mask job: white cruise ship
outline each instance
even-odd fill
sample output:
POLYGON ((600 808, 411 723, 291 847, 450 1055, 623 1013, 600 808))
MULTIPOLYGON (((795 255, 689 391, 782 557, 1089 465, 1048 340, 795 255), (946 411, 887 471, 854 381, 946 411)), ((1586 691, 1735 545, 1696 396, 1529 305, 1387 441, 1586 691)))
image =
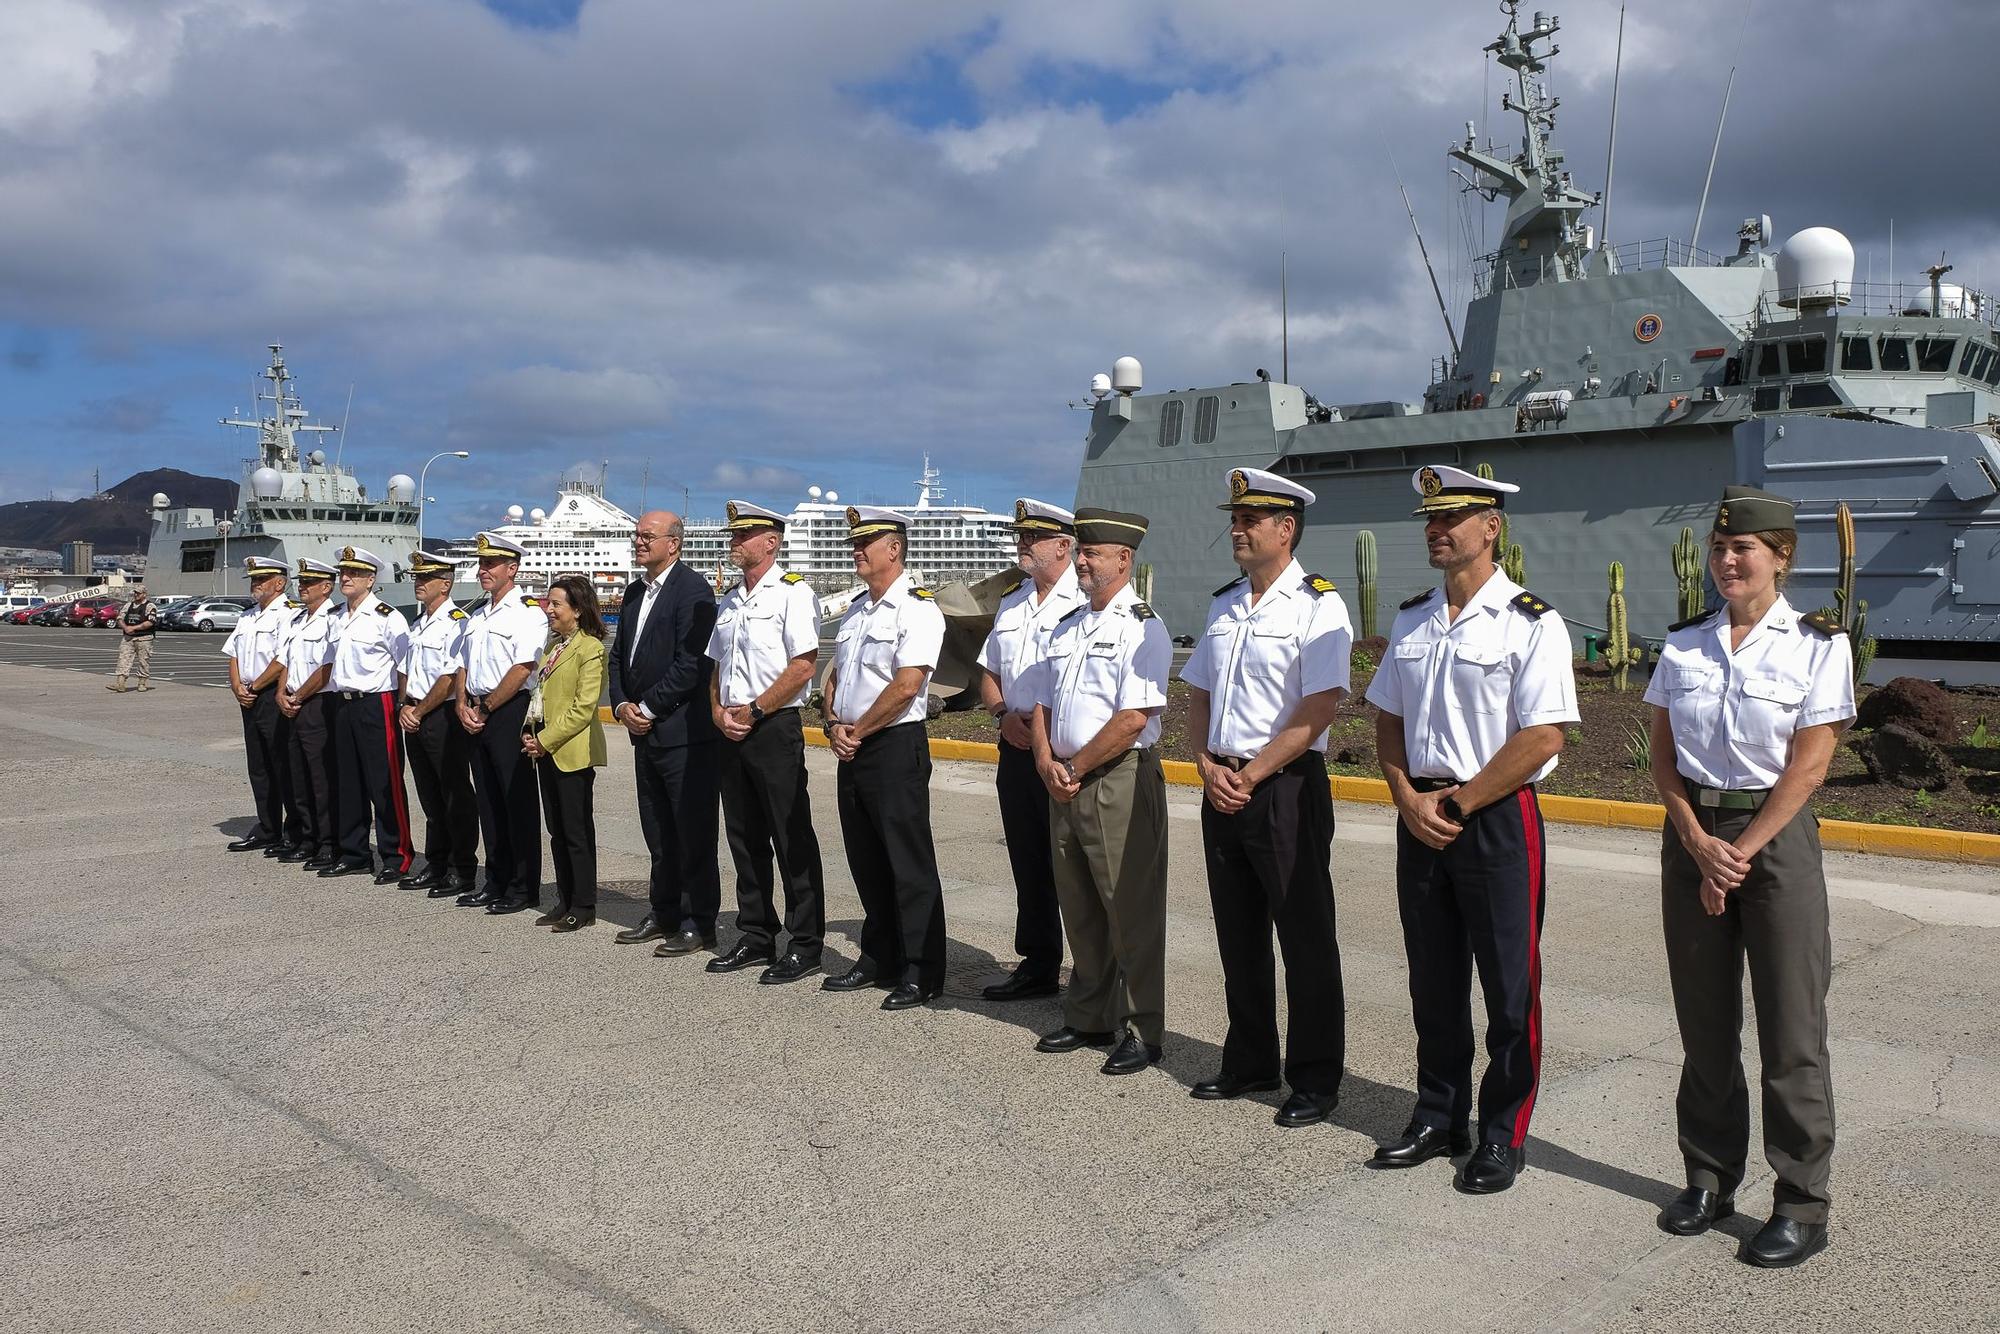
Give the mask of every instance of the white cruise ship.
MULTIPOLYGON (((635 574, 633 543, 636 519, 606 498, 602 480, 594 483, 580 479, 563 481, 551 509, 537 507, 525 512, 519 504, 508 507, 504 524, 485 530, 509 538, 524 547, 519 579, 523 586, 539 593, 556 576, 575 573, 589 576, 601 599, 616 599, 635 574)), ((454 582, 477 586, 476 538, 452 545, 446 554, 459 568, 454 582)))
MULTIPOLYGON (((910 521, 907 566, 933 587, 954 580, 973 581, 1012 566, 1017 561, 1011 516, 972 506, 945 504, 938 471, 925 458, 914 504, 899 509, 910 521)), ((853 564, 847 538, 846 504, 836 492, 808 487, 808 498, 790 511, 778 560, 787 570, 803 575, 816 590, 825 592, 854 584, 853 564)), ((689 521, 681 557, 694 568, 726 584, 735 577, 727 558, 728 532, 724 519, 689 521)))

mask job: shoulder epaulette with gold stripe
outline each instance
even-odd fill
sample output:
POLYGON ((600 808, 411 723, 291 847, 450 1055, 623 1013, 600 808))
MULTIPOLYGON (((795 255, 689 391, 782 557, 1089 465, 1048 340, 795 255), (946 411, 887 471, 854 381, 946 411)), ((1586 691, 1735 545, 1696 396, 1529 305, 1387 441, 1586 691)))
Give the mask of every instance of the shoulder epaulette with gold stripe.
POLYGON ((1223 586, 1216 589, 1212 595, 1217 597, 1221 596, 1245 581, 1248 576, 1239 576, 1223 586))
POLYGON ((1336 585, 1332 580, 1317 574, 1308 574, 1305 580, 1305 587, 1316 596, 1322 595, 1336 591, 1336 585))
POLYGON ((1532 618, 1538 618, 1551 610, 1550 605, 1533 593, 1524 590, 1523 592, 1510 601, 1509 605, 1518 611, 1532 618))
POLYGON ((804 582, 804 576, 796 572, 788 572, 780 578, 782 583, 795 585, 804 582))
POLYGON ((918 587, 911 590, 914 596, 927 601, 934 600, 935 596, 934 592, 926 588, 918 587))
POLYGON ((1405 610, 1412 609, 1429 599, 1438 590, 1432 589, 1427 589, 1415 595, 1399 604, 1399 610, 1405 610))
POLYGON ((1800 623, 1830 638, 1835 635, 1848 633, 1846 628, 1835 618, 1823 612, 1818 611, 1800 616, 1800 623))

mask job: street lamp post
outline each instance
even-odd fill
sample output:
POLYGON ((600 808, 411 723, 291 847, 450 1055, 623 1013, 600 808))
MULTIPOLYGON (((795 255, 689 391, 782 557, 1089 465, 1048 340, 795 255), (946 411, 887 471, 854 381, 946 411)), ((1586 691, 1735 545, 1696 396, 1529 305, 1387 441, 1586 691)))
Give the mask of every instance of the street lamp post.
POLYGON ((221 558, 217 573, 217 594, 220 595, 225 587, 226 573, 228 567, 227 538, 233 526, 229 519, 223 518, 217 521, 216 529, 221 539, 221 558))
POLYGON ((427 459, 420 471, 418 489, 419 531, 418 552, 423 550, 423 535, 425 508, 430 501, 426 488, 427 471, 430 464, 442 457, 469 458, 469 450, 441 451, 427 459))

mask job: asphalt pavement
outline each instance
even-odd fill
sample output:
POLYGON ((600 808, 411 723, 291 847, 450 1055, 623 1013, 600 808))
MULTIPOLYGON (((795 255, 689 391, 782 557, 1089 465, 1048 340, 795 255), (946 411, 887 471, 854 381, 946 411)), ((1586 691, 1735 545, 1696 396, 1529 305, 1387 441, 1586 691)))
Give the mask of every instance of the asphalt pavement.
MULTIPOLYGON (((1097 1074, 1098 1054, 1036 1055, 1034 1036, 1061 1023, 1058 1002, 988 1005, 977 993, 1012 961, 1013 897, 985 766, 938 764, 931 786, 952 946, 946 996, 927 1010, 884 1014, 876 999, 704 974, 704 955, 662 960, 610 938, 643 912, 645 862, 623 741, 597 784, 604 921, 568 938, 356 880, 321 881, 221 844, 250 823, 233 702, 170 680, 148 695, 108 695, 93 675, 0 662, 0 775, 5 784, 0 953, 0 1329, 45 1331, 544 1330, 1618 1330, 1715 1328, 1843 1331, 2000 1328, 1995 1211, 2000 1204, 2000 895, 1990 870, 1830 855, 1835 956, 1830 1028, 1839 1128, 1831 1250, 1797 1271, 1759 1272, 1734 1257, 1770 1206, 1771 1176, 1754 1151, 1738 1217, 1696 1240, 1662 1235, 1653 1218, 1682 1182, 1671 1112, 1679 1055, 1659 938, 1655 837, 1551 827, 1543 1080, 1524 1177, 1505 1195, 1459 1196, 1444 1161, 1393 1174, 1362 1165, 1411 1108, 1412 1042, 1387 811, 1342 805, 1334 856, 1349 1029, 1348 1073, 1332 1123, 1290 1132, 1270 1123, 1281 1094, 1198 1104, 1186 1088, 1216 1069, 1225 1020, 1192 791, 1172 792, 1168 1030, 1163 1066, 1123 1080, 1097 1074)), ((834 816, 832 756, 808 752, 829 893, 831 967, 853 960, 860 913, 834 816)), ((77 654, 110 636, 53 630, 77 654)), ((220 638, 174 636, 204 652, 220 638)))

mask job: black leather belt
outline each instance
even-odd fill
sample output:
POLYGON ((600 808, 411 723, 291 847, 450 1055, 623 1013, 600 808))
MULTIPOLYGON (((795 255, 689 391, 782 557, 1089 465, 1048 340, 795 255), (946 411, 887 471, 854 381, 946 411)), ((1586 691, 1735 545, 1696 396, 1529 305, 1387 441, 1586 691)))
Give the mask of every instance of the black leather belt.
POLYGON ((1409 781, 1415 791, 1427 793, 1464 785, 1458 779, 1446 777, 1411 777, 1409 781))
POLYGON ((1208 757, 1211 761, 1233 771, 1240 772, 1250 762, 1250 758, 1219 755, 1209 752, 1208 757))

